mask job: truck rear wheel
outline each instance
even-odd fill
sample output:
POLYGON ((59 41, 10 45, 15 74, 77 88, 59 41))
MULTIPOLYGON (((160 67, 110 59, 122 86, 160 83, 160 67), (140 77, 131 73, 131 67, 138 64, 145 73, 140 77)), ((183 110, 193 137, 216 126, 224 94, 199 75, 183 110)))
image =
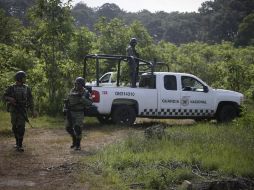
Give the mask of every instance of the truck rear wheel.
POLYGON ((135 110, 131 107, 126 105, 123 105, 116 107, 113 112, 112 117, 114 123, 120 125, 125 125, 129 126, 133 124, 134 124, 134 123, 136 119, 136 115, 135 110))
POLYGON ((101 115, 97 116, 98 121, 102 124, 112 124, 113 122, 111 117, 107 115, 101 115))
POLYGON ((217 117, 217 121, 220 122, 229 122, 233 120, 233 119, 237 117, 237 111, 235 107, 231 105, 224 105, 220 110, 217 117))

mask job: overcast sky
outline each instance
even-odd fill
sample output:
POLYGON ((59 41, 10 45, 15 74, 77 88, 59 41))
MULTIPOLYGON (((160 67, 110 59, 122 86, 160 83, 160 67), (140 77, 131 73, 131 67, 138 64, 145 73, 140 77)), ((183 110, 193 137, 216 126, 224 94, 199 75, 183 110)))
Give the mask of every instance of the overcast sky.
POLYGON ((150 11, 151 12, 161 11, 170 12, 174 11, 185 12, 193 12, 193 11, 197 12, 199 7, 200 7, 202 2, 209 1, 207 0, 73 0, 73 5, 78 4, 76 3, 81 2, 86 3, 88 7, 92 7, 92 8, 101 6, 106 3, 114 3, 120 7, 122 9, 129 12, 137 12, 141 10, 146 9, 150 11))

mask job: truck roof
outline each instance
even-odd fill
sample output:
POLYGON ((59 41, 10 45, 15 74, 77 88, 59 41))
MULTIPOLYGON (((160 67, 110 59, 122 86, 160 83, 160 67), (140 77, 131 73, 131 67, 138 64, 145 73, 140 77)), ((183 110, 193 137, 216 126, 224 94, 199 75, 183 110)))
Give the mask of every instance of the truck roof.
MULTIPOLYGON (((208 86, 208 84, 202 80, 198 78, 194 75, 187 73, 173 72, 153 72, 153 75, 162 75, 160 76, 168 75, 183 76, 181 75, 192 77, 198 80, 204 84, 204 85, 208 86)), ((141 74, 144 75, 148 75, 152 73, 143 73, 145 74, 141 74)))
MULTIPOLYGON (((155 72, 152 74, 157 75, 180 75, 181 76, 182 75, 196 77, 194 75, 187 73, 173 72, 155 72)), ((147 75, 152 73, 145 73, 141 75, 147 75)))

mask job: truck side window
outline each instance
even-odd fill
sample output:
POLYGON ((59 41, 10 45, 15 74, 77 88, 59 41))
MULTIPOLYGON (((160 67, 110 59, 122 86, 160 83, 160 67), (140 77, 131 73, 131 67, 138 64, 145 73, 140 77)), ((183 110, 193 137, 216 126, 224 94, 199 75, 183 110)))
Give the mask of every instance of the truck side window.
POLYGON ((167 90, 177 90, 177 87, 176 76, 171 75, 168 75, 164 76, 164 88, 167 90))
POLYGON ((182 89, 184 91, 192 91, 203 92, 204 90, 204 85, 194 78, 187 76, 183 76, 181 77, 182 89))
POLYGON ((103 83, 108 83, 110 78, 110 75, 112 74, 108 74, 106 75, 102 78, 101 78, 100 82, 103 83))
POLYGON ((139 84, 139 87, 144 88, 155 89, 156 87, 155 76, 153 75, 147 75, 145 76, 141 76, 139 84))

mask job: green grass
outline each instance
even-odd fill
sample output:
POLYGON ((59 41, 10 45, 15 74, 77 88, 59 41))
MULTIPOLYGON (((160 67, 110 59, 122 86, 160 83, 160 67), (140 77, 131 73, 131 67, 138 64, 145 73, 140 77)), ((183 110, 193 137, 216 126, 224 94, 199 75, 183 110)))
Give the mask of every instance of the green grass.
MULTIPOLYGON (((174 188, 185 180, 193 181, 214 178, 238 176, 243 177, 254 178, 254 110, 251 106, 243 117, 228 124, 204 123, 206 122, 189 125, 180 125, 175 122, 173 126, 167 125, 165 138, 160 139, 146 139, 140 130, 131 130, 126 140, 117 143, 104 148, 95 155, 82 158, 81 163, 85 169, 80 171, 80 175, 78 175, 78 181, 83 182, 89 182, 91 189, 115 189, 119 190, 134 187, 138 189, 167 189, 170 187, 174 188), (208 174, 205 176, 199 176, 203 173, 208 174)), ((64 117, 58 117, 56 118, 44 116, 34 119, 30 119, 34 128, 64 128, 64 117)), ((11 135, 10 113, 0 112, 0 135, 11 135)), ((87 126, 91 125, 90 130, 100 130, 106 132, 117 130, 117 126, 106 126, 102 127, 92 118, 85 118, 87 126)))
POLYGON ((30 122, 34 128, 46 128, 50 129, 55 128, 64 128, 64 118, 62 117, 55 117, 41 116, 43 117, 34 118, 30 119, 30 122))
MULTIPOLYGON (((143 134, 137 133, 130 134, 127 140, 117 144, 109 146, 94 156, 84 158, 83 162, 89 169, 82 174, 83 179, 93 181, 93 176, 96 176, 96 182, 100 184, 110 184, 111 189, 129 189, 133 184, 145 189, 166 189, 169 187, 174 187, 186 180, 200 180, 201 178, 193 172, 195 168, 199 173, 216 174, 215 177, 230 176, 237 176, 254 178, 254 117, 252 112, 242 118, 228 124, 199 123, 191 126, 175 126, 166 128, 166 136, 162 140, 154 139, 145 139, 143 134)), ((208 175, 203 178, 209 178, 208 175)))
MULTIPOLYGON (((64 128, 65 124, 65 120, 64 116, 59 115, 61 116, 52 117, 44 115, 45 116, 40 116, 36 118, 33 118, 29 117, 29 120, 33 128, 44 128, 48 129, 59 128, 64 128)), ((10 113, 2 111, 0 111, 0 134, 6 133, 10 133, 7 131, 11 131, 11 124, 10 113)), ((87 118, 89 117, 85 118, 85 123, 89 125, 95 125, 96 123, 96 121, 98 126, 98 123, 96 119, 94 118, 87 118)), ((30 124, 26 123, 26 126, 29 127, 29 125, 30 124)))
MULTIPOLYGON (((65 131, 65 119, 63 115, 52 117, 44 115, 45 116, 40 116, 36 118, 33 118, 29 117, 30 124, 31 124, 33 128, 55 129, 64 129, 65 131)), ((12 132, 11 125, 10 113, 9 113, 5 111, 0 111, 0 136, 13 136, 12 132)), ((105 128, 99 124, 96 118, 86 117, 85 116, 84 123, 85 121, 85 126, 92 129, 94 128, 96 129, 100 128, 105 132, 112 132, 113 130, 117 130, 117 127, 113 125, 112 126, 108 126, 105 128)), ((26 128, 30 127, 28 123, 26 123, 26 128)))
MULTIPOLYGON (((29 118, 31 125, 35 128, 64 128, 64 118, 62 117, 56 117, 40 116, 42 117, 33 118, 29 118)), ((0 134, 7 134, 11 133, 11 125, 10 114, 7 112, 0 111, 0 134)), ((29 127, 29 125, 30 124, 26 123, 26 126, 29 127)))
POLYGON ((228 175, 237 175, 246 176, 251 175, 251 177, 254 177, 254 149, 253 151, 254 144, 253 140, 254 134, 253 128, 239 126, 234 124, 222 125, 216 126, 214 125, 200 124, 196 126, 191 128, 181 127, 176 127, 169 130, 169 135, 170 139, 166 144, 170 145, 176 149, 180 159, 185 161, 189 163, 200 163, 203 168, 207 170, 217 170, 228 175))
POLYGON ((9 113, 1 111, 0 112, 0 135, 5 136, 12 136, 11 125, 10 121, 10 117, 9 113))

